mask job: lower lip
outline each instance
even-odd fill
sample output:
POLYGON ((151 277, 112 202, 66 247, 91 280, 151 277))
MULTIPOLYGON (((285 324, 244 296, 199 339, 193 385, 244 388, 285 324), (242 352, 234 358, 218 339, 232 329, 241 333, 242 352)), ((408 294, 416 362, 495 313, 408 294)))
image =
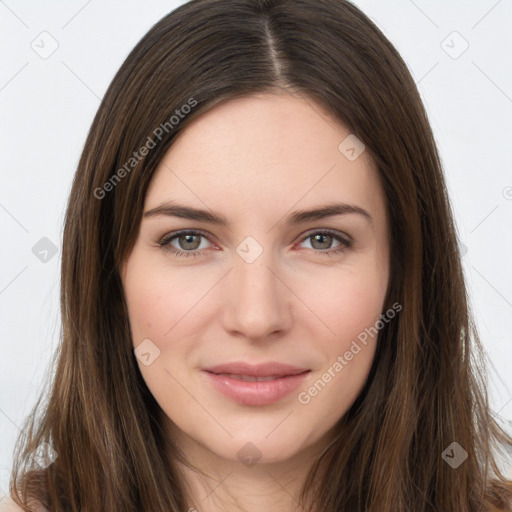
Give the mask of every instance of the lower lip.
POLYGON ((310 371, 301 374, 282 377, 269 381, 244 381, 229 377, 224 375, 220 375, 205 371, 204 372, 215 389, 236 402, 243 405, 260 406, 269 405, 278 401, 298 388, 310 371))

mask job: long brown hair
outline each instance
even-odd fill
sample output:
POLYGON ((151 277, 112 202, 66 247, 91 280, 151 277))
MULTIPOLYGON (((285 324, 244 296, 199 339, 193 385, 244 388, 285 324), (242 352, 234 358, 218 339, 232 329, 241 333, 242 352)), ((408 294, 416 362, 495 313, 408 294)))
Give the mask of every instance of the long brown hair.
POLYGON ((161 410, 144 383, 135 358, 120 273, 121 265, 137 238, 147 187, 160 160, 186 126, 220 102, 256 93, 286 90, 318 102, 365 144, 378 169, 387 200, 391 230, 391 280, 385 308, 396 302, 404 306, 396 320, 380 331, 377 351, 366 385, 348 412, 339 420, 337 437, 321 454, 309 476, 300 498, 325 512, 478 512, 511 506, 510 485, 500 471, 497 457, 511 451, 512 441, 500 427, 488 403, 484 353, 469 308, 455 228, 436 145, 420 96, 404 61, 372 21, 347 0, 191 0, 164 17, 139 42, 117 72, 96 114, 77 168, 67 208, 62 246, 61 302, 61 340, 47 397, 41 396, 17 441, 10 494, 28 510, 27 501, 36 500, 53 512, 71 511, 92 512, 183 512, 191 505, 174 460, 186 460, 163 431, 161 410), (42 447, 52 447, 58 457, 51 464, 33 465, 33 454, 42 447), (454 448, 469 455, 456 469, 442 456, 454 448), (173 457, 164 458, 164 444, 173 457))

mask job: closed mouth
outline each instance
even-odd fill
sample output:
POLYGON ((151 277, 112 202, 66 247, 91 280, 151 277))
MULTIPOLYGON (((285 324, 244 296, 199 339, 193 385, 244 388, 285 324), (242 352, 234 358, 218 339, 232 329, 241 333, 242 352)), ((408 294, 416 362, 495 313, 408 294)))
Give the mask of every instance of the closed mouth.
MULTIPOLYGON (((214 373, 217 375, 223 376, 238 380, 249 382, 259 382, 270 381, 282 378, 291 377, 298 374, 281 375, 259 376, 245 375, 222 373, 214 373)), ((300 373, 306 373, 305 371, 300 373)), ((212 373, 214 372, 209 372, 212 373)))

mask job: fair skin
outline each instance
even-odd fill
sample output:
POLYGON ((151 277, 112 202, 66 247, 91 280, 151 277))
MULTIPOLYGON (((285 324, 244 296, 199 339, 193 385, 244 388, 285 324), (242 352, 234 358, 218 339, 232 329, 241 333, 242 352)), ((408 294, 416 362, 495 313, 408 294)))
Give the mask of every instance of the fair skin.
POLYGON ((296 511, 298 492, 315 456, 332 440, 334 426, 353 403, 363 387, 375 355, 376 335, 340 371, 333 373, 333 364, 345 353, 359 334, 380 319, 389 280, 389 246, 385 198, 372 162, 366 151, 351 162, 337 147, 351 132, 332 118, 315 102, 281 92, 225 101, 197 119, 180 134, 159 165, 147 191, 144 213, 169 202, 225 216, 228 226, 156 213, 143 218, 133 251, 127 257, 122 273, 134 348, 147 338, 161 353, 147 365, 136 359, 146 384, 165 414, 167 434, 208 477, 179 466, 195 507, 202 512, 233 511, 296 511), (268 405, 242 404, 220 392, 211 383, 203 368, 236 361, 259 363, 276 361, 309 370, 298 388, 268 405), (344 203, 362 208, 367 214, 352 212, 295 223, 286 220, 293 212, 320 208, 329 203, 344 203), (306 403, 298 400, 321 378, 330 381, 306 403), (163 238, 185 228, 196 233, 167 240, 167 251, 157 243, 163 238), (256 463, 243 463, 244 455, 253 456, 256 463), (172 249, 189 253, 189 257, 174 255, 172 249), (247 253, 255 257, 250 263, 241 256, 247 253), (351 244, 337 253, 345 239, 351 244), (331 379, 322 376, 331 368, 331 379))
MULTIPOLYGON (((24 512, 20 506, 16 504, 10 495, 7 495, 0 500, 0 512, 24 512)), ((39 502, 29 501, 29 504, 34 512, 49 512, 44 508, 43 508, 39 502)))

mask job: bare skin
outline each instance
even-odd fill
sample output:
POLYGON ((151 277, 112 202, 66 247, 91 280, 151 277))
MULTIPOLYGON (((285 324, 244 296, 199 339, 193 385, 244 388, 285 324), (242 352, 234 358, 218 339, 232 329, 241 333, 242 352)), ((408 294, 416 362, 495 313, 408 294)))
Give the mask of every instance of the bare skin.
POLYGON ((385 198, 374 165, 365 151, 352 162, 338 147, 351 132, 311 101, 280 92, 227 101, 196 120, 179 136, 158 167, 145 198, 145 213, 169 202, 224 216, 229 226, 159 214, 144 216, 134 249, 127 258, 122 273, 135 349, 146 339, 160 352, 148 366, 137 360, 145 382, 166 415, 166 430, 193 463, 211 476, 207 478, 182 467, 191 498, 190 506, 202 512, 235 511, 297 511, 297 495, 314 458, 330 441, 334 426, 357 398, 367 378, 374 357, 377 337, 373 337, 337 371, 334 366, 364 329, 374 325, 382 313, 389 277, 389 245, 385 198), (299 388, 267 406, 240 404, 213 387, 203 368, 232 361, 255 363, 277 361, 309 370, 299 388), (301 223, 287 223, 287 217, 294 211, 315 209, 334 203, 353 204, 367 213, 342 213, 301 223), (167 237, 167 246, 158 245, 163 237, 184 229, 196 232, 189 237, 167 237), (318 392, 309 391, 319 379, 325 384, 318 392), (176 256, 173 249, 189 255, 176 256))

